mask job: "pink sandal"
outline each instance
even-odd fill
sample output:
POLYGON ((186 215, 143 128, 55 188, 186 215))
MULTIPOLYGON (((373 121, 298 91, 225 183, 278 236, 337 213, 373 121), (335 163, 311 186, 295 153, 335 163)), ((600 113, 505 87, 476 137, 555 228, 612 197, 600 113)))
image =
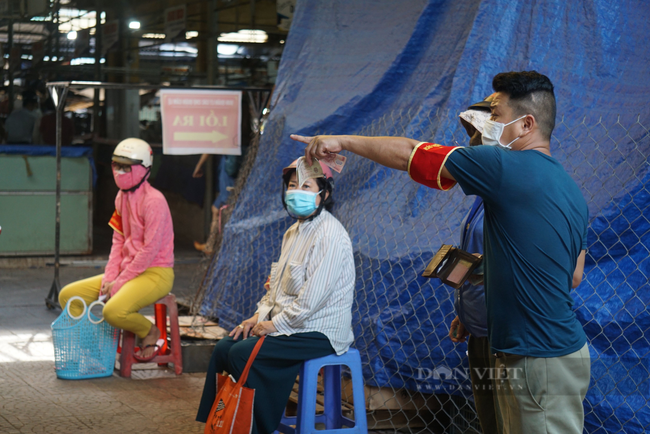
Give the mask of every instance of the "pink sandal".
POLYGON ((161 349, 165 342, 165 340, 163 339, 158 339, 156 343, 157 344, 151 344, 147 345, 140 349, 141 352, 145 349, 149 348, 154 347, 155 349, 151 356, 150 356, 146 358, 139 356, 138 355, 134 353, 133 357, 138 361, 141 362, 146 362, 150 361, 154 358, 159 355, 161 349))

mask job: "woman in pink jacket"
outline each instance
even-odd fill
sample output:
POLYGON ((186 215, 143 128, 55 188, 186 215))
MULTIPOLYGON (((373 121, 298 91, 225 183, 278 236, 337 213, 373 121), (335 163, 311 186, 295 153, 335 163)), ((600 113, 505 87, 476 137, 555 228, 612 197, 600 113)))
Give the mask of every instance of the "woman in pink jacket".
MULTIPOLYGON (((135 357, 142 361, 150 360, 158 353, 163 341, 159 339, 160 331, 138 311, 168 294, 172 289, 174 278, 173 267, 174 261, 173 246, 174 236, 171 216, 167 202, 162 193, 152 187, 146 180, 151 171, 152 161, 152 150, 144 140, 129 138, 119 143, 115 149, 112 158, 112 170, 115 181, 120 190, 115 199, 115 211, 109 223, 114 230, 110 255, 104 274, 72 283, 63 288, 59 296, 59 303, 63 308, 71 297, 80 295, 88 304, 100 298, 107 302, 102 313, 107 322, 115 327, 133 332, 142 339, 141 350, 135 357)), ((80 315, 83 307, 72 302, 71 315, 80 315)))

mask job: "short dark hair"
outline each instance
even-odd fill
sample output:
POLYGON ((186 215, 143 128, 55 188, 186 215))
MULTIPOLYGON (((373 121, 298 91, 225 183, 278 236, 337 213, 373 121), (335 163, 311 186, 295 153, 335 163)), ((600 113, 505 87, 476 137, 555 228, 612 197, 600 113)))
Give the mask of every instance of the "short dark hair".
POLYGON ((23 105, 30 104, 38 104, 38 97, 36 93, 31 90, 27 90, 22 92, 22 99, 23 105))
POLYGON ((555 125, 556 109, 556 103, 554 93, 554 87, 550 79, 546 76, 535 71, 523 71, 521 72, 507 72, 497 74, 493 79, 492 86, 495 92, 503 93, 508 95, 510 99, 509 105, 513 110, 515 116, 522 116, 528 114, 532 114, 535 118, 540 128, 541 132, 549 141, 555 125))
POLYGON ((43 104, 43 107, 45 111, 55 111, 56 109, 56 107, 52 98, 50 97, 48 97, 43 104))
POLYGON ((332 178, 327 179, 323 178, 316 178, 317 184, 320 190, 322 190, 321 197, 323 201, 323 205, 326 210, 331 212, 334 205, 333 192, 333 182, 332 178), (329 192, 329 196, 324 200, 325 192, 329 192))

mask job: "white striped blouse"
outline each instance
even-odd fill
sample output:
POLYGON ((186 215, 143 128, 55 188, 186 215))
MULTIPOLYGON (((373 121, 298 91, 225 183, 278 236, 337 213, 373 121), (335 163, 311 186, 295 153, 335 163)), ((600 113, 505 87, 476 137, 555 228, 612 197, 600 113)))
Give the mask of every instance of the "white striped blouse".
POLYGON ((313 221, 297 222, 284 233, 280 260, 271 266, 270 289, 258 304, 259 322, 271 319, 277 331, 270 335, 274 336, 310 332, 321 332, 327 337, 337 354, 345 353, 353 341, 353 334, 351 326, 351 310, 354 296, 355 270, 351 241, 347 232, 338 220, 324 209, 313 221))

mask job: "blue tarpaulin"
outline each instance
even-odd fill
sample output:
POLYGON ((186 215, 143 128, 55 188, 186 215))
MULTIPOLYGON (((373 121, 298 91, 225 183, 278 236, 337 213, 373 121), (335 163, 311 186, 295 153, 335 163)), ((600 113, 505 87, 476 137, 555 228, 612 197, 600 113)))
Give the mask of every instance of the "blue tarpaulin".
MULTIPOLYGON (((578 316, 589 336, 592 359, 592 384, 585 403, 587 432, 642 433, 650 426, 648 351, 650 319, 647 312, 650 242, 648 177, 650 72, 650 8, 645 1, 490 1, 464 0, 395 2, 388 0, 342 2, 299 0, 274 91, 271 112, 253 169, 225 231, 221 250, 209 272, 209 282, 201 313, 218 318, 226 329, 253 314, 272 261, 278 259, 283 231, 291 224, 280 204, 280 169, 302 154, 303 145, 290 141, 289 134, 381 132, 452 145, 464 135, 454 114, 490 94, 492 76, 506 70, 536 70, 550 77, 555 85, 559 120, 551 144, 553 153, 580 185, 590 207, 589 251, 583 284, 573 292, 578 316)), ((363 355, 365 384, 434 392, 442 386, 468 383, 454 371, 465 364, 465 349, 446 338, 453 314, 452 290, 418 276, 440 244, 458 242, 458 224, 471 203, 457 188, 451 193, 434 192, 410 181, 407 175, 350 155, 344 172, 335 176, 335 214, 348 230, 354 243, 357 278, 354 318, 355 346, 363 355)))

